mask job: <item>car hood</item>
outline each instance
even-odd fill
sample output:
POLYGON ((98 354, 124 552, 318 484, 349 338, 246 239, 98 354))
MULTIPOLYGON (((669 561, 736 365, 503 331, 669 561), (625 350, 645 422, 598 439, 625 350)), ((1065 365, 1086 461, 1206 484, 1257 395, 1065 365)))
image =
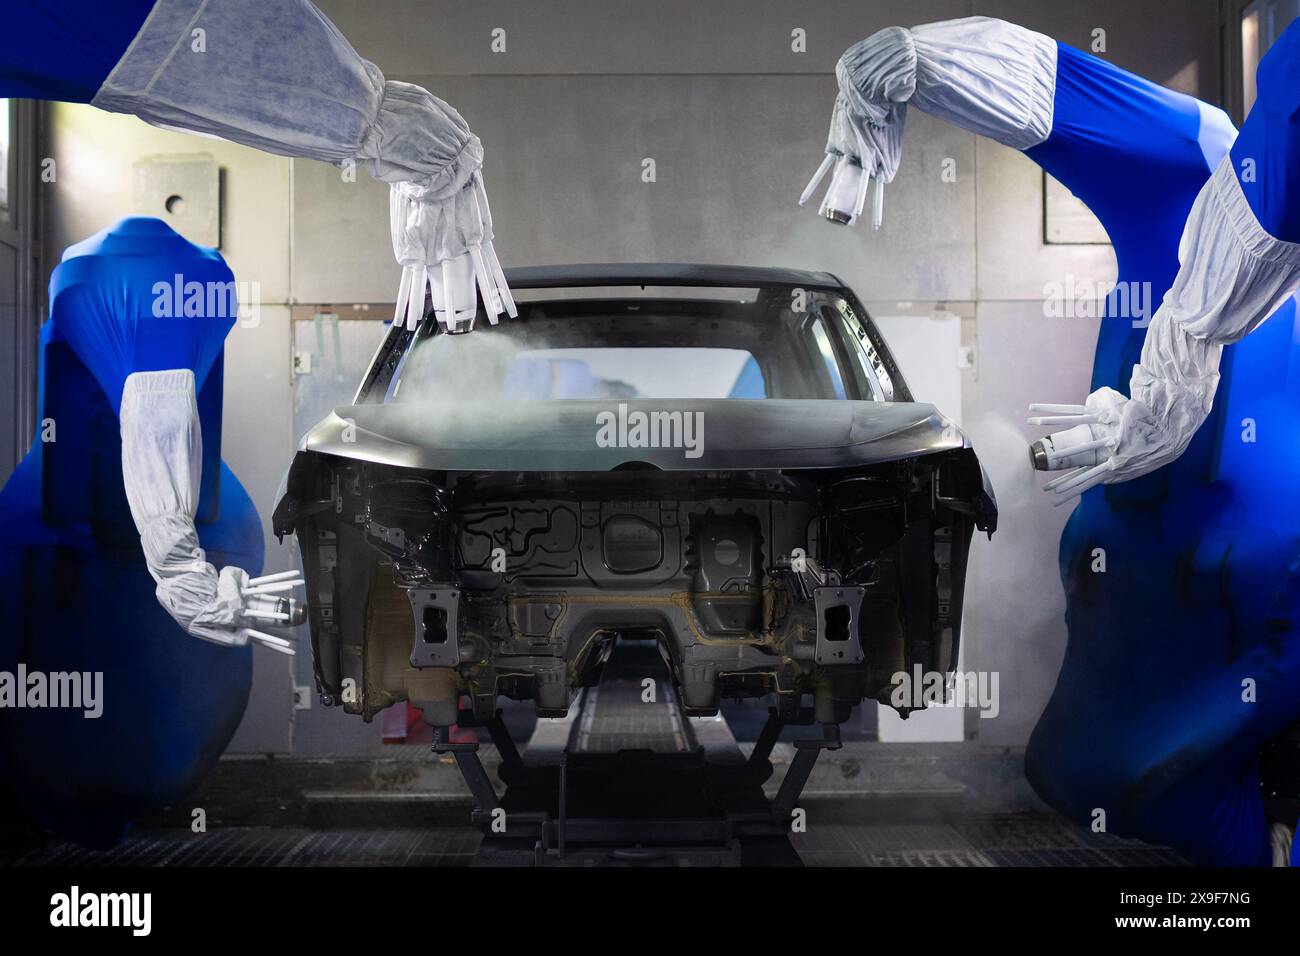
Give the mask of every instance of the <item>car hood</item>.
POLYGON ((412 402, 340 406, 304 436, 302 450, 398 466, 433 470, 591 472, 649 464, 665 471, 762 470, 853 467, 969 447, 964 435, 930 404, 819 400, 562 400, 521 402, 473 400, 449 405, 412 402))

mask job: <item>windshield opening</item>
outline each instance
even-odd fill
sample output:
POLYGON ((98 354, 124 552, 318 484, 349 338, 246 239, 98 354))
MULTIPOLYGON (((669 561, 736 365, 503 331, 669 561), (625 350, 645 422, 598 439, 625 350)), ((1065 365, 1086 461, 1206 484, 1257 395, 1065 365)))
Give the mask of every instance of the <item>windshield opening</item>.
POLYGON ((383 395, 383 401, 437 403, 464 399, 537 400, 596 399, 755 399, 892 400, 865 362, 862 344, 846 320, 854 314, 840 296, 803 290, 767 289, 749 301, 673 298, 658 299, 582 298, 521 303, 520 317, 462 335, 448 335, 428 320, 410 340, 383 395))

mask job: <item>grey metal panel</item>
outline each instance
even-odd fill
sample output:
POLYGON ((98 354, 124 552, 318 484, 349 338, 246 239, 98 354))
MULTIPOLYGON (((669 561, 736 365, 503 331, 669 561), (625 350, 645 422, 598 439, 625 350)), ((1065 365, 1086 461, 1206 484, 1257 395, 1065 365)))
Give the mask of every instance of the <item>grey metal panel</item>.
POLYGON ((385 323, 379 319, 341 319, 335 315, 325 314, 314 320, 297 320, 293 322, 293 347, 295 355, 303 356, 309 371, 296 370, 293 375, 293 418, 292 433, 295 444, 336 407, 351 401, 370 364, 371 358, 387 331, 385 323))
MULTIPOLYGON (((248 703, 236 732, 226 750, 228 754, 290 753, 292 746, 292 682, 288 676, 289 667, 286 656, 255 644, 254 655, 253 682, 248 703)), ((299 653, 309 655, 309 644, 300 640, 299 653)))
MULTIPOLYGON (((317 698, 313 700, 312 709, 295 712, 294 716, 292 753, 297 757, 328 757, 332 758, 380 753, 384 746, 379 722, 367 723, 357 716, 345 713, 342 707, 321 707, 317 698)), ((309 661, 311 655, 307 654, 303 659, 309 661)), ((310 685, 309 679, 299 683, 310 685)))
POLYGON ((1104 227, 1083 201, 1074 196, 1066 187, 1053 177, 1044 172, 1044 241, 1049 244, 1109 244, 1110 240, 1104 227))
MULTIPOLYGON (((293 238, 287 247, 290 255, 291 303, 395 302, 401 271, 394 260, 389 221, 389 186, 359 171, 346 179, 339 170, 325 163, 308 160, 295 160, 291 162, 290 193, 293 238)), ((498 196, 500 188, 488 195, 498 196)), ((494 216, 501 217, 494 206, 494 216)))
POLYGON ((480 0, 474 3, 420 0, 323 0, 318 4, 360 52, 390 74, 452 75, 481 74, 811 73, 829 73, 844 47, 887 25, 907 25, 970 15, 971 0, 830 0, 793 4, 785 0, 654 0, 548 0, 544 3, 520 3, 516 0, 480 0), (807 33, 807 53, 792 52, 791 31, 799 27, 807 33), (492 52, 492 30, 506 30, 506 52, 492 52))
MULTIPOLYGON (((1043 242, 1043 175, 1040 167, 1018 152, 989 140, 979 140, 977 148, 979 175, 977 230, 979 300, 1023 300, 1039 304, 1045 300, 1047 282, 1064 282, 1072 275, 1080 282, 1113 283, 1116 277, 1116 260, 1111 245, 1047 244, 1043 242)), ((1081 362, 1090 366, 1091 349, 1081 362)))
POLYGON ((1062 3, 1057 0, 972 0, 972 14, 1002 18, 1046 34, 1063 43, 1091 53, 1094 29, 1105 29, 1106 50, 1099 55, 1118 66, 1160 83, 1217 104, 1219 93, 1219 0, 1092 0, 1086 3, 1062 3))
POLYGON ((1039 301, 979 304, 975 324, 976 369, 964 373, 962 423, 999 497, 999 532, 990 540, 979 534, 972 540, 963 617, 964 670, 998 672, 1001 710, 997 717, 971 720, 969 727, 983 744, 1024 744, 1052 690, 1065 647, 1065 600, 1058 563, 1060 535, 1071 508, 1055 508, 1041 488, 1045 478, 1029 469, 1026 444, 1047 431, 1024 424, 1029 402, 1078 402, 1088 393, 1091 363, 1099 321, 1086 318, 1045 319, 1039 301))
MULTIPOLYGON (((907 145, 897 179, 886 189, 884 226, 879 232, 830 224, 795 202, 822 155, 835 84, 831 76, 712 76, 667 76, 418 78, 458 107, 485 143, 485 182, 492 205, 498 254, 506 267, 574 262, 644 261, 711 262, 832 272, 865 299, 970 300, 975 286, 975 137, 917 111, 909 116, 907 145), (642 159, 655 159, 657 182, 642 183, 642 159), (955 162, 956 182, 945 182, 941 175, 947 158, 955 162)), ((294 161, 293 297, 300 302, 392 302, 401 276, 392 256, 386 188, 362 176, 350 184, 332 167, 308 161, 294 161)), ((1035 221, 1028 238, 1041 243, 1041 226, 1035 221)))
MULTIPOLYGON (((265 546, 264 572, 270 573, 297 566, 297 558, 288 544, 282 545, 270 534, 269 517, 276 501, 276 493, 287 464, 286 449, 292 447, 288 362, 289 308, 263 304, 254 323, 251 318, 237 322, 225 341, 222 456, 249 494, 262 520, 265 546)), ((260 648, 255 652, 253 685, 244 718, 227 751, 233 753, 283 753, 291 750, 293 663, 283 655, 260 648)), ((305 626, 296 629, 299 657, 311 657, 305 626)), ((245 241, 242 231, 233 241, 245 241)))
POLYGON ((143 159, 134 165, 134 211, 138 214, 160 218, 188 240, 207 247, 220 248, 221 241, 220 169, 211 154, 195 153, 178 156, 160 156, 143 159))

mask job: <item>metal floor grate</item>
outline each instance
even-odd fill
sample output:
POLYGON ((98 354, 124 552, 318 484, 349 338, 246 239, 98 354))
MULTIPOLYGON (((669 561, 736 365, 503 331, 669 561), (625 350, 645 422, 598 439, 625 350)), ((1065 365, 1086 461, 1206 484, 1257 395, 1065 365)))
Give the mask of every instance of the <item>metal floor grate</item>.
POLYGON ((1091 866, 1114 867, 1184 865, 1184 861, 1170 850, 1102 834, 1087 833, 1053 818, 1016 815, 980 819, 952 824, 900 824, 828 825, 790 838, 806 865, 901 866, 1091 866))
POLYGON ((477 851, 480 838, 478 831, 467 828, 385 830, 367 829, 320 830, 259 828, 228 828, 200 835, 177 829, 130 836, 119 846, 107 851, 86 850, 67 843, 49 844, 15 856, 0 855, 0 865, 93 867, 102 866, 468 866, 477 851))
POLYGON ((690 749, 690 741, 671 695, 650 705, 641 700, 642 688, 639 680, 617 679, 603 681, 600 686, 586 691, 577 733, 575 753, 616 753, 623 750, 644 749, 660 753, 682 753, 690 749))
POLYGON ((623 750, 648 750, 658 753, 685 753, 696 746, 686 721, 682 717, 665 667, 653 643, 646 641, 622 642, 606 665, 599 685, 584 691, 579 707, 578 726, 572 744, 575 753, 616 753, 623 750), (653 682, 654 700, 648 703, 643 697, 646 678, 653 682))
MULTIPOLYGON (((198 835, 181 829, 140 832, 109 851, 90 851, 69 843, 53 842, 24 851, 0 852, 0 866, 44 865, 49 866, 469 866, 481 842, 478 831, 467 827, 310 829, 306 828, 229 827, 198 835)), ((957 824, 828 824, 791 837, 793 845, 808 866, 986 867, 991 866, 1178 866, 1184 862, 1171 851, 1109 836, 1085 833, 1054 819, 1020 816, 977 819, 957 824)))

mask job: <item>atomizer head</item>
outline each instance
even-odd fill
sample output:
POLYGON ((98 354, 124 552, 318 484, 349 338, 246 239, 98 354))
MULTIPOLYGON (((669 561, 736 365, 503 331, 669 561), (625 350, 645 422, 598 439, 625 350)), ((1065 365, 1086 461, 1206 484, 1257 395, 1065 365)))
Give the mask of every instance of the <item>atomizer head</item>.
POLYGON ((472 330, 478 307, 477 290, 473 260, 467 252, 453 259, 444 260, 428 270, 436 320, 451 334, 459 334, 472 330))
POLYGON ((829 221, 844 225, 851 224, 860 212, 866 176, 866 172, 860 163, 843 156, 836 163, 830 184, 819 212, 829 221))
POLYGON ((1039 440, 1030 444, 1028 448, 1031 466, 1036 470, 1043 471, 1049 470, 1047 451, 1043 440, 1039 440))

